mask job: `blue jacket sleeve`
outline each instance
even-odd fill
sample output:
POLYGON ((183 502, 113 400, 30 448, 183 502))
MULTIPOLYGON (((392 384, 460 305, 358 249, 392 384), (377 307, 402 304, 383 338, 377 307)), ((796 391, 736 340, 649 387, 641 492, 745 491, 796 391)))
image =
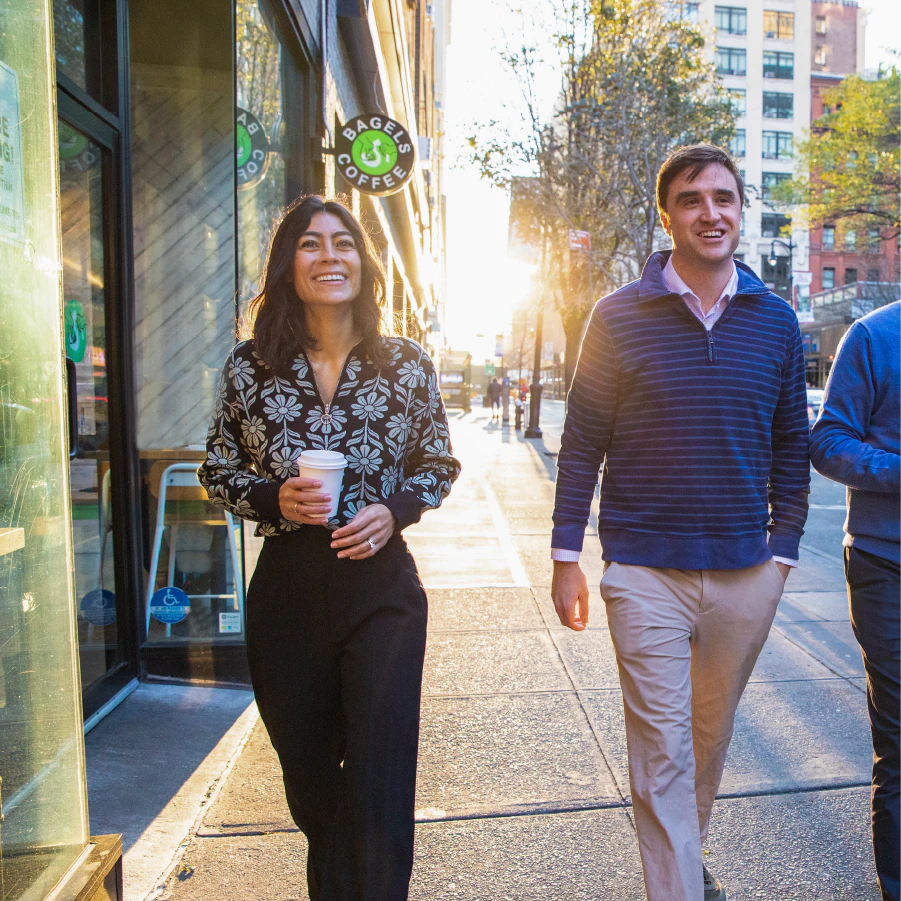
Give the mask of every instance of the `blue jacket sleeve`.
POLYGON ((603 320, 600 309, 596 306, 584 337, 568 401, 567 411, 557 464, 556 496, 553 516, 552 549, 581 551, 595 489, 609 442, 615 412, 618 381, 618 366, 611 336, 603 320))
POLYGON ((822 475, 855 489, 884 493, 898 493, 901 486, 901 456, 877 447, 867 442, 870 419, 876 404, 879 375, 874 366, 870 334, 863 323, 854 323, 843 338, 829 377, 820 413, 811 435, 811 457, 814 466, 822 475))
POLYGON ((799 546, 808 512, 808 498, 810 486, 809 449, 809 428, 806 411, 805 363, 799 326, 796 320, 792 325, 783 366, 780 394, 772 424, 772 458, 769 481, 769 497, 771 521, 769 529, 769 548, 774 556, 797 560, 799 556, 799 546))

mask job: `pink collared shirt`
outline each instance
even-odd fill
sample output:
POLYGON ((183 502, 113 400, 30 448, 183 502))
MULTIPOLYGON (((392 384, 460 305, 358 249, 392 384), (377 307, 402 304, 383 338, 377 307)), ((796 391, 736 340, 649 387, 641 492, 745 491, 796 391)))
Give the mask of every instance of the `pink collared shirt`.
POLYGON ((665 285, 672 292, 680 295, 688 307, 709 332, 718 320, 737 291, 738 285, 738 273, 733 261, 732 268, 732 274, 720 297, 707 314, 703 313, 701 301, 681 278, 676 271, 670 257, 663 270, 662 274, 665 285))

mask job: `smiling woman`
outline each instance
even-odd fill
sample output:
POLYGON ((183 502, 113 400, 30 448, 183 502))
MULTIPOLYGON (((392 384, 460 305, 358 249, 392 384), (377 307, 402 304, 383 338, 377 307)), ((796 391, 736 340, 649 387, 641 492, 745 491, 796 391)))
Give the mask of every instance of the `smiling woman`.
POLYGON ((261 294, 252 302, 252 338, 235 346, 226 364, 199 477, 212 500, 237 516, 256 521, 265 541, 247 596, 247 652, 258 707, 281 762, 290 812, 309 842, 308 876, 311 898, 346 897, 340 886, 357 885, 360 896, 405 900, 413 861, 414 796, 427 605, 416 567, 399 532, 441 503, 458 474, 434 367, 416 342, 380 333, 386 281, 369 236, 341 203, 306 196, 289 210, 274 233, 261 294))

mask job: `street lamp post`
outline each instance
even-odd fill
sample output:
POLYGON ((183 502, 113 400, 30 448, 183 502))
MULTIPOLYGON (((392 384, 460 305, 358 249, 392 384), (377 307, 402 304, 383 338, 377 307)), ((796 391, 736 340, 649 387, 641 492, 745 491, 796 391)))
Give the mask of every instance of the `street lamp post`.
MULTIPOLYGON (((794 296, 793 287, 794 280, 792 271, 793 253, 797 246, 792 241, 789 235, 788 242, 778 239, 772 239, 770 253, 767 262, 774 270, 778 260, 776 253, 776 246, 777 244, 784 248, 788 251, 788 262, 789 296, 788 301, 793 310, 797 308, 794 296)), ((774 284, 775 282, 775 271, 774 273, 774 284)))

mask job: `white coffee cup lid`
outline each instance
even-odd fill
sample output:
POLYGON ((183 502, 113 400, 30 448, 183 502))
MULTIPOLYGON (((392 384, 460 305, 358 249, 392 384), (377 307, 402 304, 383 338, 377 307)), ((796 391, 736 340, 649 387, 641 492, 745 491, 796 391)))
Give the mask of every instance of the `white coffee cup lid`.
POLYGON ((347 466, 347 461, 344 455, 338 452, 323 450, 305 450, 300 455, 298 459, 298 464, 309 466, 313 468, 326 469, 342 469, 347 466))

